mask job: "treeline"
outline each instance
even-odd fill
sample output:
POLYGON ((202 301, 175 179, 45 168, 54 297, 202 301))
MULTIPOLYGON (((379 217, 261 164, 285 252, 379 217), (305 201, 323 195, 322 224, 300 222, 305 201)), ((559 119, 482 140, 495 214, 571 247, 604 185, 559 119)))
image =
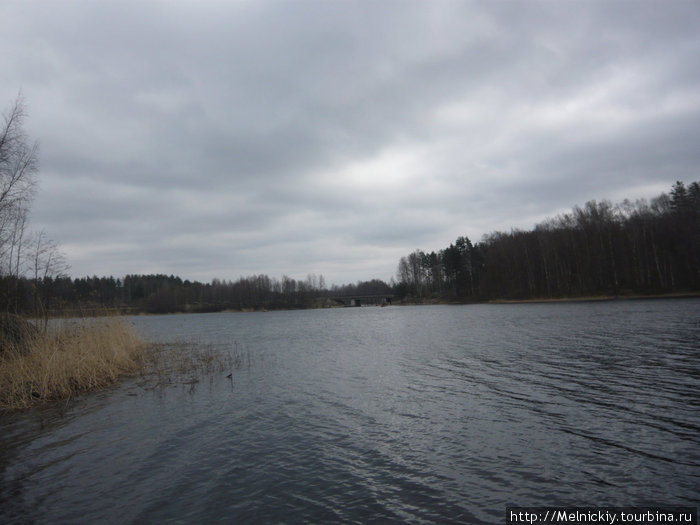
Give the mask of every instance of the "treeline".
POLYGON ((75 279, 65 276, 68 266, 57 246, 43 231, 32 233, 27 227, 38 171, 38 145, 30 140, 24 129, 25 107, 21 94, 5 114, 0 117, 0 314, 5 313, 28 315, 48 321, 49 316, 55 314, 93 314, 110 311, 167 313, 181 311, 214 311, 226 309, 301 308, 334 304, 335 299, 356 295, 368 296, 391 293, 390 285, 377 280, 327 288, 323 276, 309 275, 305 280, 296 280, 287 276, 277 279, 262 275, 242 277, 236 281, 223 281, 216 279, 209 283, 185 280, 172 275, 128 275, 122 279, 95 276, 75 279))
POLYGON ((399 260, 397 294, 415 300, 433 298, 468 300, 550 298, 603 295, 672 293, 700 290, 700 183, 694 182, 687 187, 678 181, 668 194, 664 193, 649 202, 644 199, 612 205, 609 201, 591 201, 569 213, 545 221, 529 231, 514 230, 508 233, 496 232, 485 236, 480 243, 473 244, 467 237, 461 237, 448 247, 437 252, 426 253, 418 250, 399 260))
POLYGON ((466 237, 461 237, 444 249, 428 253, 418 250, 400 259, 396 282, 387 283, 378 279, 339 286, 327 287, 323 276, 308 275, 306 279, 296 280, 287 276, 277 279, 263 274, 243 277, 233 281, 215 279, 209 283, 185 280, 173 275, 128 275, 122 278, 92 276, 74 279, 55 269, 58 258, 54 246, 39 236, 34 248, 24 247, 23 256, 32 255, 36 261, 30 272, 1 272, 0 277, 0 311, 35 316, 96 314, 117 311, 125 313, 209 312, 230 309, 237 310, 305 308, 341 305, 344 298, 395 296, 407 301, 480 301, 492 299, 517 299, 685 292, 700 292, 700 183, 694 182, 687 187, 678 181, 668 194, 662 194, 650 202, 641 200, 613 205, 608 201, 591 201, 569 213, 547 220, 529 231, 496 232, 485 236, 479 243, 473 243, 466 237))
POLYGON ((3 289, 12 292, 4 295, 11 298, 11 305, 6 304, 4 309, 23 314, 35 314, 37 297, 44 311, 53 314, 67 313, 92 315, 96 313, 115 311, 134 313, 212 312, 228 309, 240 310, 305 308, 340 305, 339 299, 361 296, 392 295, 392 287, 378 279, 352 284, 326 287, 324 276, 309 275, 305 280, 298 280, 285 276, 280 279, 272 278, 264 274, 242 277, 235 281, 215 279, 209 283, 186 280, 176 276, 159 275, 128 275, 122 279, 111 277, 89 277, 72 279, 66 276, 48 277, 36 280, 23 277, 6 276, 0 280, 3 289))

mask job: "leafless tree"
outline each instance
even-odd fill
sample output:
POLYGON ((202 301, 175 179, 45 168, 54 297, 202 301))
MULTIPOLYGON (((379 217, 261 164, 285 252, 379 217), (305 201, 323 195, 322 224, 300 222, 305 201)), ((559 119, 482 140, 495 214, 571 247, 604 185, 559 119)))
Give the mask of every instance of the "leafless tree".
POLYGON ((51 291, 52 283, 55 278, 64 276, 69 267, 66 262, 65 256, 60 252, 56 243, 49 239, 44 230, 34 235, 30 245, 31 268, 33 283, 33 302, 34 316, 38 319, 43 317, 46 326, 48 319, 48 315, 52 296, 51 291))
POLYGON ((23 98, 20 94, 9 111, 2 116, 4 120, 0 129, 0 252, 1 272, 6 275, 19 275, 20 269, 18 262, 21 254, 21 248, 28 209, 34 194, 36 174, 38 170, 38 146, 36 142, 31 142, 25 132, 23 126, 26 113, 23 98))

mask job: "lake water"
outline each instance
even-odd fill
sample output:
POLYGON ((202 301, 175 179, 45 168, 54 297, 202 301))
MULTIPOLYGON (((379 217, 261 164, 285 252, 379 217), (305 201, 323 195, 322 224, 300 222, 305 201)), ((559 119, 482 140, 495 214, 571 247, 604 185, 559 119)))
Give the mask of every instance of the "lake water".
POLYGON ((135 379, 69 404, 0 418, 0 521, 14 523, 287 523, 318 522, 504 523, 506 505, 697 505, 700 500, 700 300, 694 299, 578 303, 347 308, 324 310, 130 317, 139 331, 152 340, 209 343, 251 356, 249 365, 203 377, 199 383, 146 389, 135 379))

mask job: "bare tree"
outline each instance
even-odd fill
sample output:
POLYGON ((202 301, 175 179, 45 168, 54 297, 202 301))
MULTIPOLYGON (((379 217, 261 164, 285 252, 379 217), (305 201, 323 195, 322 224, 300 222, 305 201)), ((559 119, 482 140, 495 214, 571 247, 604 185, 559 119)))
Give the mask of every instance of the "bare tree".
POLYGON ((20 94, 10 110, 3 115, 4 120, 0 132, 0 263, 0 271, 5 275, 19 275, 19 267, 16 261, 19 259, 28 209, 34 194, 36 174, 38 170, 38 145, 30 141, 23 128, 26 113, 23 99, 20 94))
POLYGON ((64 276, 69 267, 64 256, 58 249, 57 244, 48 238, 43 230, 35 235, 30 245, 31 267, 33 283, 33 303, 34 315, 37 320, 42 316, 46 327, 48 320, 49 309, 51 305, 53 282, 55 278, 64 276))
POLYGON ((25 256, 27 240, 26 227, 29 209, 34 195, 36 175, 38 171, 38 145, 30 140, 24 129, 24 120, 27 112, 21 92, 10 109, 2 115, 0 126, 0 283, 0 308, 18 311, 20 307, 21 280, 30 266, 25 256))

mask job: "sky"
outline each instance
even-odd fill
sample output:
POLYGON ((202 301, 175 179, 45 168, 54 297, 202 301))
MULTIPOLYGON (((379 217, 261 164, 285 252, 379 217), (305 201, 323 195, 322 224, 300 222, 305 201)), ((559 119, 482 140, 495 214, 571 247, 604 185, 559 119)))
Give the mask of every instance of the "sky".
POLYGON ((27 107, 26 132, 40 144, 40 172, 31 218, 31 229, 42 230, 61 247, 73 277, 163 273, 206 282, 264 273, 272 277, 323 275, 328 285, 394 277, 399 258, 419 248, 428 251, 443 249, 463 234, 476 243, 488 232, 526 229, 590 200, 653 198, 676 182, 700 179, 700 1, 600 1, 263 1, 1 0, 0 5, 0 108, 7 112, 21 92, 27 107))

